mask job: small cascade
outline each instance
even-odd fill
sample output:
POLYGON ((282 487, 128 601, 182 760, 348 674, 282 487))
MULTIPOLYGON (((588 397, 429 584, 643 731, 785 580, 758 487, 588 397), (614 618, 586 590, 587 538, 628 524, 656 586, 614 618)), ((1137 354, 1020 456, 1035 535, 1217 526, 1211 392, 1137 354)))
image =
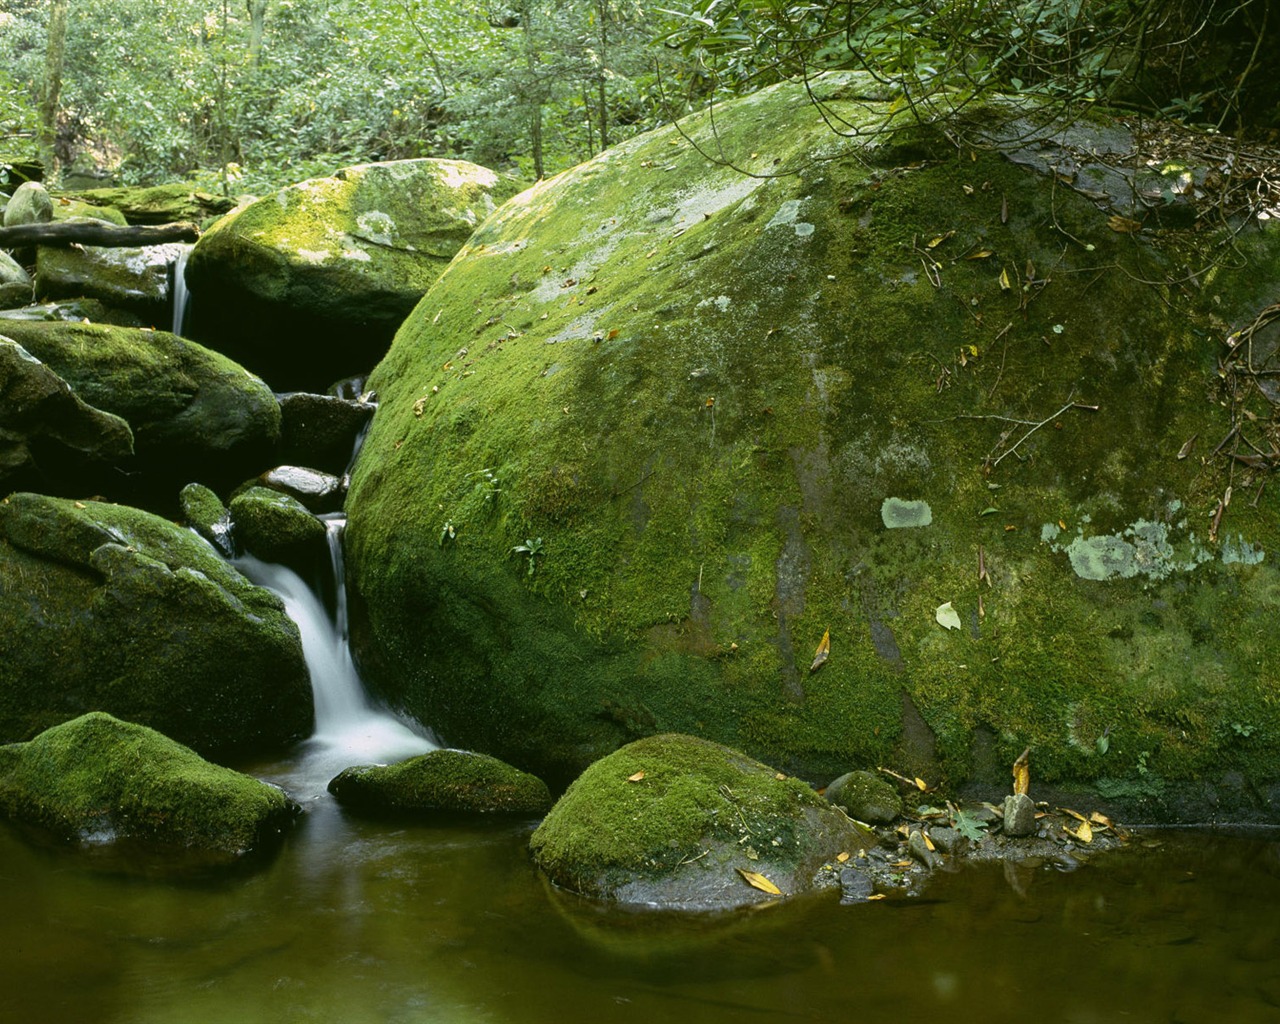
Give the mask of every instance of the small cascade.
POLYGON ((315 705, 316 723, 314 735, 305 743, 300 760, 282 781, 295 796, 312 799, 323 794, 329 780, 344 768, 358 764, 389 763, 437 749, 439 745, 392 714, 371 704, 352 660, 348 643, 345 588, 341 541, 345 520, 337 515, 326 520, 336 594, 336 607, 333 619, 312 589, 293 570, 243 554, 232 563, 252 581, 280 596, 288 613, 299 627, 305 660, 311 677, 315 705))
POLYGON ((184 245, 179 247, 178 253, 172 265, 172 285, 171 290, 173 305, 172 333, 181 337, 190 300, 185 278, 185 270, 191 246, 184 245))

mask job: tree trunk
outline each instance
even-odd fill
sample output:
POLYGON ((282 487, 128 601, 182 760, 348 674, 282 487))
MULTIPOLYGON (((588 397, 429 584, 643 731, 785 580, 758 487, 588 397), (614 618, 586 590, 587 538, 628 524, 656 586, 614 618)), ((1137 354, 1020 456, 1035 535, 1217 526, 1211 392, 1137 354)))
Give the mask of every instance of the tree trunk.
POLYGON ((250 65, 255 68, 259 66, 265 31, 265 18, 268 4, 268 0, 248 0, 248 8, 250 16, 250 30, 249 53, 250 65))
POLYGON ((523 12, 523 24, 526 60, 531 85, 530 134, 531 149, 534 163, 535 179, 540 181, 545 177, 542 138, 542 108, 541 87, 538 81, 536 56, 532 31, 532 3, 526 3, 523 12))
POLYGON ((29 245, 66 246, 77 244, 105 247, 134 247, 171 242, 195 242, 199 237, 199 229, 195 224, 186 222, 149 226, 122 226, 96 221, 69 221, 0 227, 0 248, 12 248, 29 245))
POLYGON ((57 120, 64 63, 68 0, 53 0, 50 11, 45 66, 45 78, 40 101, 39 143, 46 181, 56 180, 60 168, 56 150, 57 134, 57 120))
POLYGON ((609 147, 607 98, 606 93, 606 71, 608 60, 608 35, 607 31, 608 7, 608 0, 597 0, 597 16, 599 25, 600 61, 598 88, 598 118, 601 141, 601 152, 609 147))

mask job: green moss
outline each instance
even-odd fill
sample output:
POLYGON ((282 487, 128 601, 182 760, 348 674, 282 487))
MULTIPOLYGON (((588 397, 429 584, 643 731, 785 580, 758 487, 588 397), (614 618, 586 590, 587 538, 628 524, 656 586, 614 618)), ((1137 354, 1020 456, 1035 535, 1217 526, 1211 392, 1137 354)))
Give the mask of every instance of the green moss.
POLYGON ((297 809, 281 790, 234 771, 208 763, 187 748, 150 729, 93 712, 43 732, 29 742, 0 748, 0 810, 10 817, 39 825, 69 839, 98 842, 132 838, 173 846, 194 847, 235 858, 266 844, 284 827, 297 809))
MULTIPOLYGON (((382 400, 351 485, 347 542, 360 652, 373 683, 450 737, 559 778, 640 731, 682 730, 733 744, 813 779, 922 754, 938 779, 969 779, 976 730, 996 736, 994 756, 1008 763, 1030 742, 1044 779, 1081 782, 1135 770, 1140 750, 1170 780, 1264 768, 1262 749, 1230 742, 1172 652, 1207 670, 1214 658, 1253 711, 1274 693, 1267 640, 1250 641, 1258 661, 1235 657, 1226 638, 1197 646, 1191 612, 1168 620, 1179 635, 1149 672, 1102 629, 1150 601, 1149 586, 1194 595, 1209 622, 1248 622, 1271 603, 1224 602, 1221 586, 1240 586, 1271 567, 1172 564, 1163 578, 1080 579, 1041 527, 1113 537, 1140 524, 1183 537, 1182 519, 1211 512, 1226 484, 1226 468, 1175 457, 1188 437, 1221 438, 1230 425, 1216 395, 1218 346, 1201 303, 1156 286, 1186 253, 1113 231, 1093 203, 991 152, 951 152, 925 137, 928 163, 878 164, 857 140, 835 138, 792 86, 778 86, 685 127, 701 150, 669 130, 632 141, 509 202, 482 226, 410 318, 370 382, 382 400), (885 530, 881 502, 902 493, 929 504, 929 530, 885 530), (539 536, 544 551, 531 578, 511 548, 539 536), (750 178, 705 158, 712 144, 739 166, 780 176, 750 178), (933 614, 950 600, 965 628, 944 632, 933 614), (831 654, 818 672, 809 670, 819 639, 830 629, 831 654), (1108 728, 1116 740, 1102 756, 1095 742, 1108 728), (440 545, 443 524, 454 525, 456 542, 440 545), (491 471, 501 488, 477 487, 491 471)), ((1276 498, 1263 490, 1257 509, 1232 510, 1232 526, 1253 549, 1276 550, 1276 498)), ((885 110, 836 98, 833 109, 852 124, 873 123, 885 110)))
POLYGON ((285 561, 305 550, 323 544, 326 533, 324 524, 294 497, 270 488, 254 486, 234 497, 229 504, 237 540, 246 550, 268 561, 285 561))
POLYGON ((551 806, 550 792, 541 780, 489 756, 460 750, 438 750, 392 765, 347 768, 329 784, 329 789, 342 804, 358 809, 403 812, 434 812, 542 814, 551 806))

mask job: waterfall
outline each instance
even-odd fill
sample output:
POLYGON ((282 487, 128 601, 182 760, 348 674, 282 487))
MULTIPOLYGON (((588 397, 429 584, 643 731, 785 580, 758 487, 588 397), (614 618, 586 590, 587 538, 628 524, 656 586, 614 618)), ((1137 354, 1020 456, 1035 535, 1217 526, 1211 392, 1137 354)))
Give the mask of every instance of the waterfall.
POLYGON ((179 247, 179 251, 172 265, 172 283, 171 292, 173 303, 172 333, 181 336, 186 317, 190 299, 185 280, 185 269, 191 246, 184 245, 179 247))
POLYGON ((332 618, 315 592, 292 570, 244 554, 232 562, 251 581, 277 594, 300 631, 304 657, 310 674, 315 704, 316 723, 314 735, 306 742, 300 761, 290 774, 288 789, 299 797, 321 796, 329 780, 344 768, 358 764, 389 763, 437 749, 439 745, 397 717, 371 704, 352 660, 348 643, 345 589, 341 537, 346 519, 336 516, 325 518, 336 594, 335 614, 332 618))

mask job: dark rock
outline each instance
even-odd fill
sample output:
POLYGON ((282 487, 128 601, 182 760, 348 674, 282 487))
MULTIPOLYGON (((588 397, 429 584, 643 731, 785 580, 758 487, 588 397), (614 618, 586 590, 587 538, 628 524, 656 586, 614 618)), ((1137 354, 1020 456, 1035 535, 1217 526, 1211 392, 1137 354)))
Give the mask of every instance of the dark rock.
POLYGON ((326 536, 325 526, 297 500, 286 494, 264 487, 254 486, 232 498, 230 508, 237 544, 263 560, 294 565, 304 564, 322 552, 326 536))
POLYGON ((276 467, 262 474, 258 479, 259 484, 263 487, 283 493, 293 498, 313 513, 319 514, 340 511, 345 493, 345 485, 343 479, 337 476, 301 466, 286 465, 276 467))
POLYGON ((52 725, 96 709, 155 728, 206 755, 276 751, 309 734, 312 721, 312 693, 297 630, 277 597, 249 583, 191 532, 164 519, 135 509, 92 501, 80 502, 19 493, 0 501, 0 741, 26 740, 52 725))
POLYGON ((902 801, 895 787, 873 773, 862 771, 855 771, 841 776, 827 787, 825 795, 830 802, 843 808, 848 815, 856 820, 871 824, 886 824, 896 819, 902 812, 902 801))
POLYGON ((547 786, 540 779, 486 755, 456 750, 438 750, 389 766, 359 766, 346 769, 329 783, 328 789, 343 806, 364 811, 425 814, 450 813, 483 814, 500 813, 542 815, 552 804, 547 786))
POLYGON ((282 413, 280 456, 285 461, 340 475, 345 473, 354 455, 356 442, 375 410, 374 404, 332 396, 298 392, 278 396, 282 413))
POLYGON ((1004 812, 1002 831, 1008 836, 1021 837, 1033 835, 1038 829, 1035 804, 1026 794, 1012 794, 1005 797, 1003 808, 1004 812))
POLYGON ((907 846, 909 854, 918 861, 926 868, 932 870, 938 864, 938 857, 935 851, 931 849, 925 838, 925 833, 918 830, 912 830, 908 838, 907 846))
POLYGON ((211 489, 196 482, 183 487, 179 497, 181 509, 187 524, 208 541, 225 557, 230 558, 235 554, 231 525, 231 513, 211 489))
POLYGON ((32 285, 11 282, 0 284, 0 310, 16 308, 26 305, 31 301, 33 293, 32 285))
POLYGON ((151 729, 95 711, 46 730, 28 742, 0 746, 0 814, 47 829, 63 839, 91 844, 133 840, 170 848, 194 848, 216 859, 230 862, 274 843, 299 810, 279 788, 208 762, 188 748, 151 729))
POLYGON ((25 269, 4 251, 0 250, 0 285, 16 284, 23 285, 29 294, 32 286, 32 279, 25 269))
POLYGON ((68 247, 39 246, 35 284, 36 293, 42 300, 84 297, 97 299, 109 305, 134 309, 153 321, 171 322, 165 315, 170 303, 170 269, 182 246, 175 244, 163 244, 134 248, 90 246, 68 247))
POLYGON ((729 748, 694 737, 666 734, 639 740, 594 763, 569 787, 530 839, 535 861, 557 885, 582 894, 627 903, 674 908, 725 908, 777 898, 749 883, 742 872, 762 876, 787 896, 822 885, 837 855, 866 845, 869 835, 806 785, 729 748))

